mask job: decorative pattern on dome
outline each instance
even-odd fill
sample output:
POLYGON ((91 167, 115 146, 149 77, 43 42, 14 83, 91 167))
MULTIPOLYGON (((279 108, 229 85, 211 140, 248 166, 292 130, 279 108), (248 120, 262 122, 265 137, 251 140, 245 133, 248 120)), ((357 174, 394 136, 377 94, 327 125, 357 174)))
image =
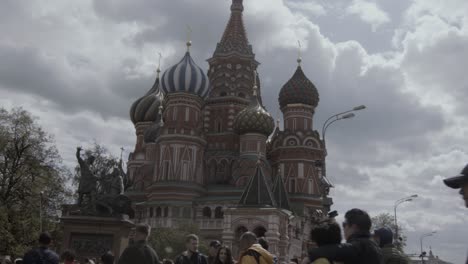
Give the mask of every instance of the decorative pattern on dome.
POLYGON ((266 136, 270 135, 273 131, 274 127, 274 120, 272 116, 266 111, 260 103, 258 99, 256 81, 254 87, 254 91, 253 98, 251 102, 250 106, 238 113, 234 121, 234 127, 235 131, 239 134, 252 133, 258 133, 262 134, 266 136))
POLYGON ((130 115, 131 119, 134 124, 141 122, 155 122, 158 118, 158 114, 159 108, 162 104, 164 96, 159 88, 160 84, 159 77, 159 68, 158 70, 158 76, 154 84, 150 90, 142 97, 136 100, 132 105, 130 111, 130 115))
POLYGON ((180 92, 184 92, 194 94, 204 98, 207 94, 209 90, 209 83, 208 79, 201 68, 197 66, 191 57, 189 52, 186 53, 182 60, 178 63, 165 71, 162 77, 162 82, 161 86, 165 94, 175 93, 180 92))
POLYGON ((294 74, 290 80, 284 85, 280 91, 279 96, 279 103, 281 108, 282 108, 289 104, 295 104, 300 103, 317 107, 319 100, 319 95, 317 90, 313 83, 306 77, 300 66, 298 66, 294 74))

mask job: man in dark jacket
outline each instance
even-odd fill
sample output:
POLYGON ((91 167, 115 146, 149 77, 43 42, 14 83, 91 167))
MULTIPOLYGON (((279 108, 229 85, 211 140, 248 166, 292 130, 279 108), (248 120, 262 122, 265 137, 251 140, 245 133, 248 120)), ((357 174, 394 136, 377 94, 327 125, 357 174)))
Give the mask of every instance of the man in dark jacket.
POLYGON ((40 234, 38 242, 39 242, 39 248, 33 249, 29 251, 24 255, 23 260, 24 264, 59 264, 59 257, 57 253, 49 249, 48 248, 52 241, 50 234, 46 232, 40 234))
POLYGON ((148 238, 150 234, 151 228, 150 226, 143 224, 137 225, 135 235, 135 240, 134 244, 126 248, 123 252, 119 259, 118 264, 132 264, 136 263, 141 264, 159 264, 159 259, 157 254, 147 243, 148 238))
MULTIPOLYGON (((464 201, 466 207, 468 208, 468 164, 466 164, 466 165, 459 175, 445 179, 444 178, 444 183, 449 187, 455 189, 460 189, 459 193, 464 201)), ((466 264, 468 264, 468 259, 467 257, 466 264)))
POLYGON ((374 235, 373 237, 375 242, 379 245, 382 250, 383 260, 383 264, 409 264, 410 262, 409 258, 395 247, 393 244, 393 233, 391 229, 387 227, 383 227, 374 231, 374 235))
POLYGON ((198 251, 198 247, 199 241, 198 236, 194 234, 189 234, 191 235, 186 236, 186 251, 182 252, 182 254, 177 257, 175 263, 176 264, 207 264, 207 260, 206 256, 202 254, 198 251))
POLYGON ((311 249, 309 252, 309 261, 314 261, 319 258, 325 258, 334 261, 343 262, 346 264, 381 264, 383 259, 381 251, 375 242, 370 239, 371 220, 367 212, 359 209, 351 209, 345 215, 345 221, 343 225, 344 232, 347 243, 336 245, 328 245, 318 248, 311 249))

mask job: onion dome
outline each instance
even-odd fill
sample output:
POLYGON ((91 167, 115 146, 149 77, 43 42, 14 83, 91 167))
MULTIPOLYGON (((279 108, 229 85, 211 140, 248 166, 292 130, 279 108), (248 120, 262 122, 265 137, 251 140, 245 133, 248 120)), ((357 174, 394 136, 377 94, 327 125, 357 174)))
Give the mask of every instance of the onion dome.
MULTIPOLYGON (((319 95, 317 90, 313 83, 306 77, 299 64, 295 72, 291 79, 281 88, 279 95, 279 103, 281 108, 282 108, 289 104, 297 104, 299 103, 309 105, 313 107, 317 107, 319 100, 319 95)), ((297 60, 300 64, 300 59, 297 60)))
POLYGON ((255 82, 253 89, 253 95, 251 103, 247 108, 238 113, 234 121, 234 127, 235 131, 239 134, 254 133, 258 133, 262 134, 266 136, 270 135, 273 131, 274 127, 274 120, 271 115, 267 112, 259 102, 257 94, 257 87, 255 82))
MULTIPOLYGON (((181 92, 189 93, 200 96, 202 99, 207 95, 209 88, 209 82, 207 77, 201 68, 197 65, 195 63, 191 57, 188 50, 185 55, 180 62, 171 67, 165 71, 162 77, 162 89, 166 95, 167 94, 181 92)), ((191 41, 187 42, 187 46, 191 45, 191 41)))
POLYGON ((154 143, 159 136, 162 128, 164 124, 163 121, 162 116, 162 112, 163 106, 159 106, 158 116, 158 120, 155 120, 158 122, 156 122, 145 130, 144 135, 144 142, 147 143, 154 143))
POLYGON ((157 73, 157 77, 155 82, 151 89, 142 97, 135 101, 132 105, 130 111, 130 115, 131 119, 134 124, 141 122, 155 122, 158 118, 158 112, 159 108, 162 104, 164 96, 160 90, 160 83, 159 76, 160 70, 158 66, 157 73))

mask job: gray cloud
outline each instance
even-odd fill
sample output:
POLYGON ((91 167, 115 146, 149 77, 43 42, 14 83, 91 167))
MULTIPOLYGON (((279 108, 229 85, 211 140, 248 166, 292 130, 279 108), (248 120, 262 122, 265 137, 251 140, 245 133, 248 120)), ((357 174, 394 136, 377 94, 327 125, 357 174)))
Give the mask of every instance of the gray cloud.
MULTIPOLYGON (((327 131, 328 173, 336 187, 332 192, 335 202, 334 208, 343 212, 352 207, 367 208, 372 214, 391 211, 394 200, 415 192, 421 195, 421 200, 401 208, 401 218, 409 237, 408 251, 417 252, 418 235, 435 227, 440 234, 432 244, 435 254, 460 264, 465 254, 460 230, 464 227, 461 214, 453 214, 462 209, 459 197, 441 184, 442 177, 456 173, 468 158, 465 123, 467 80, 464 72, 467 56, 466 18, 447 20, 453 10, 460 18, 459 7, 440 6, 434 1, 397 1, 391 5, 382 0, 375 1, 391 18, 373 34, 370 27, 356 17, 344 13, 350 1, 313 1, 315 10, 305 12, 294 7, 304 1, 246 0, 244 17, 249 39, 261 64, 259 71, 262 82, 263 101, 272 115, 278 114, 278 94, 281 87, 292 75, 296 67, 297 39, 302 41, 303 70, 319 89, 320 100, 315 119, 315 128, 319 130, 324 120, 332 114, 364 103, 369 108, 358 113, 354 119, 337 122, 327 131)), ((162 70, 179 61, 185 51, 186 23, 192 27, 192 56, 205 71, 208 66, 205 60, 211 56, 228 20, 230 1, 190 1, 108 0, 67 4, 57 0, 54 4, 28 5, 26 1, 9 0, 0 11, 0 31, 7 33, 0 36, 0 102, 4 105, 22 105, 40 117, 41 124, 55 134, 59 148, 67 164, 74 164, 73 151, 75 145, 90 145, 94 138, 118 154, 120 145, 130 150, 135 142, 134 130, 128 116, 128 110, 132 102, 147 91, 153 84, 158 51, 163 53, 162 70)))

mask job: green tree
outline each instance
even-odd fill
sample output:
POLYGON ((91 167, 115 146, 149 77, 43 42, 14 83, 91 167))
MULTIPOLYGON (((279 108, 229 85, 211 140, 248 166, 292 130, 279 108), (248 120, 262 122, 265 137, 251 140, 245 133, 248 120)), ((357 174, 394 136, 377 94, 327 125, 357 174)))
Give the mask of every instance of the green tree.
POLYGON ((0 107, 0 238, 0 254, 17 256, 21 256, 28 247, 34 245, 40 231, 40 211, 43 211, 42 224, 43 230, 55 231, 57 226, 58 212, 64 202, 69 198, 71 193, 66 184, 70 178, 70 172, 62 165, 62 161, 54 144, 53 138, 40 127, 30 113, 20 108, 15 108, 10 111, 0 107))
MULTIPOLYGON (((149 240, 149 244, 155 249, 161 259, 168 258, 173 260, 184 251, 186 250, 185 241, 185 237, 189 234, 199 234, 200 232, 198 226, 192 223, 186 222, 187 223, 182 223, 176 228, 153 228, 149 240)), ((207 254, 208 248, 207 243, 204 243, 204 241, 200 241, 199 246, 199 251, 207 254)))
MULTIPOLYGON (((392 231, 395 237, 396 233, 396 229, 395 220, 394 216, 388 213, 382 213, 372 218, 371 218, 374 230, 375 229, 376 229, 384 227, 389 227, 392 231)), ((395 242, 395 244, 399 250, 403 251, 403 249, 406 245, 406 243, 407 237, 403 234, 403 230, 401 226, 399 224, 398 226, 398 235, 400 238, 396 244, 395 242)))

